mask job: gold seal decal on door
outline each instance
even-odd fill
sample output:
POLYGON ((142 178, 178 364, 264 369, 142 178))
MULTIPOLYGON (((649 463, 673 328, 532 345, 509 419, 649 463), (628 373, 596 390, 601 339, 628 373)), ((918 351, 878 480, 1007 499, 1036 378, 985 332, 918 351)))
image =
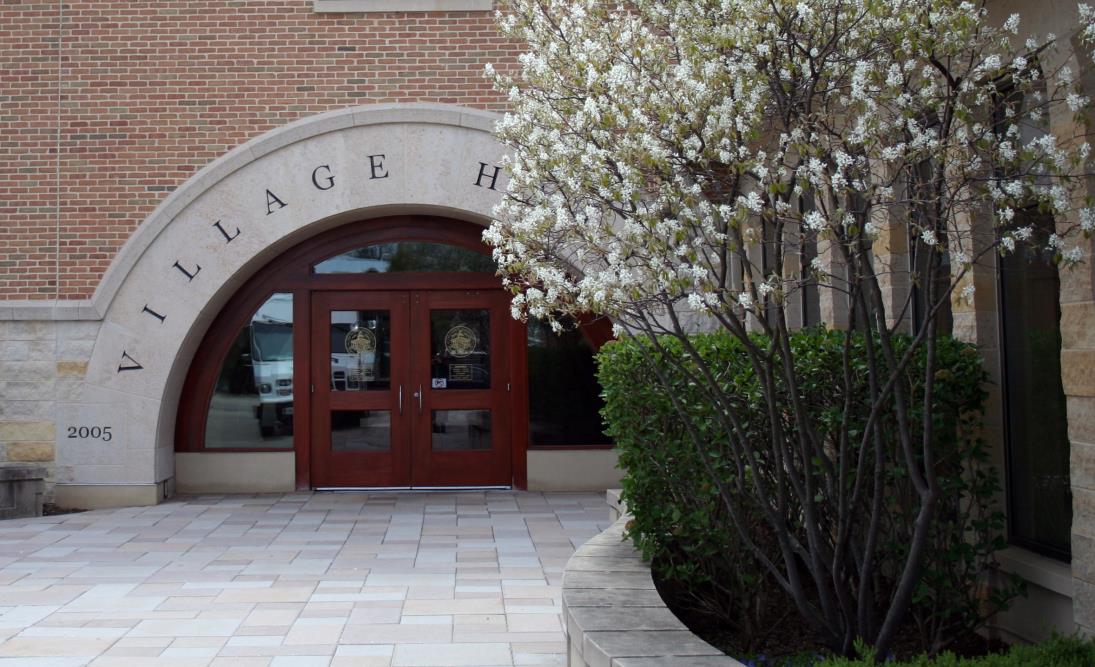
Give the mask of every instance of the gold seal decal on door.
POLYGON ((357 354, 370 353, 375 352, 376 348, 376 336, 370 329, 362 327, 356 324, 346 336, 345 341, 345 348, 357 354))
POLYGON ((447 333, 445 337, 445 348, 447 353, 453 357, 462 358, 469 356, 477 350, 479 341, 477 333, 466 325, 460 324, 451 328, 447 333))

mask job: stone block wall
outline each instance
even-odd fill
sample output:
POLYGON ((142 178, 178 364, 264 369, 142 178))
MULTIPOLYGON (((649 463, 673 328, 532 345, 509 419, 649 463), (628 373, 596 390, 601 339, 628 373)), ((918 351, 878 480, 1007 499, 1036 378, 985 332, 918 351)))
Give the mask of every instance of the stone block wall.
MULTIPOLYGON (((1085 254, 1085 264, 1070 270, 1061 270, 1060 325, 1062 344, 1061 355, 1062 385, 1066 400, 1070 449, 1070 482, 1072 489, 1073 522, 1071 535, 1074 621, 1084 634, 1095 634, 1095 240, 1088 239, 1080 244, 1085 254)), ((1078 74, 1084 93, 1091 99, 1095 95, 1095 63, 1092 59, 1092 48, 1080 45, 1074 34, 1065 53, 1067 65, 1078 74)), ((1063 113, 1051 120, 1059 136, 1088 134, 1088 141, 1095 141, 1090 129, 1077 124, 1071 113, 1063 113)), ((1089 178, 1084 196, 1095 197, 1095 179, 1089 178)), ((1060 228, 1077 225, 1078 219, 1059 221, 1060 228)), ((1086 166, 1088 173, 1095 172, 1095 161, 1089 160, 1086 166)), ((1062 25, 1060 33, 1073 34, 1072 26, 1062 25)))
POLYGON ((57 404, 77 397, 81 391, 91 352, 99 327, 99 322, 38 320, 34 321, 8 321, 0 321, 0 462, 39 464, 48 468, 47 490, 59 479, 54 465, 57 442, 67 435, 57 431, 57 404))
POLYGON ((1095 248, 1089 242, 1087 250, 1089 262, 1075 271, 1062 271, 1061 323, 1062 345, 1061 359, 1063 388, 1066 395, 1070 446, 1070 473, 1073 498, 1073 520, 1071 540, 1074 593, 1074 617, 1079 629, 1088 634, 1095 634, 1095 278, 1095 248))

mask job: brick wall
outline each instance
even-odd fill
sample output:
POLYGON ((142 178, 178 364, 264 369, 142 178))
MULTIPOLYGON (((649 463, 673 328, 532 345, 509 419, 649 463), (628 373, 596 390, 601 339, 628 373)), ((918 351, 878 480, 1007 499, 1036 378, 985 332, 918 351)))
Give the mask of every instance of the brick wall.
POLYGON ((500 110, 505 102, 481 76, 485 63, 512 67, 517 49, 497 35, 490 12, 355 14, 315 14, 310 0, 85 1, 44 3, 4 0, 0 4, 0 300, 88 298, 121 245, 164 197, 202 166, 250 138, 301 117, 364 103, 431 102, 500 110))
POLYGON ((56 294, 56 169, 58 62, 57 40, 58 4, 2 2, 0 6, 0 298, 50 298, 56 294))

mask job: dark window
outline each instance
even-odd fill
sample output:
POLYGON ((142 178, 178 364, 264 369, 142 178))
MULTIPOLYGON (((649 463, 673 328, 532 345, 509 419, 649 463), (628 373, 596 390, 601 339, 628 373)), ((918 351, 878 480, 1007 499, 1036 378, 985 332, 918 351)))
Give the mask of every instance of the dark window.
POLYGON ((936 176, 932 162, 924 161, 911 168, 909 190, 919 205, 913 207, 914 218, 909 226, 909 253, 913 326, 915 331, 924 325, 933 305, 940 302, 936 323, 936 336, 951 336, 953 329, 953 314, 950 298, 942 295, 950 288, 951 277, 946 229, 931 213, 932 205, 938 195, 935 183, 936 176), (927 229, 936 233, 936 242, 933 246, 923 242, 923 234, 927 229), (934 277, 931 270, 933 261, 935 265, 934 277))
POLYGON ((547 324, 537 320, 528 320, 529 446, 585 445, 611 444, 611 439, 604 434, 600 413, 603 403, 600 384, 597 380, 593 346, 577 327, 556 334, 547 324))
MULTIPOLYGON (((1009 531, 1011 541, 1021 546, 1064 560, 1070 559, 1070 532, 1072 520, 1066 404, 1061 380, 1060 283, 1057 268, 1050 256, 1020 242, 1015 251, 1000 259, 1001 318, 1005 411, 1004 422, 1007 447, 1009 531)), ((1041 239, 1053 230, 1053 218, 1035 213, 1019 213, 1019 225, 1033 225, 1041 239)))
POLYGON ((494 274, 496 267, 490 256, 459 246, 436 243, 403 241, 365 246, 326 259, 314 265, 313 272, 319 274, 422 272, 473 272, 494 274))
MULTIPOLYGON (((1011 228, 1032 227, 1033 244, 1017 241, 1015 251, 1000 258, 1000 308, 1005 440, 1007 449, 1008 509, 1009 540, 1016 544, 1062 560, 1070 560, 1072 512, 1066 404, 1061 378, 1060 277, 1051 252, 1040 250, 1055 230, 1053 217, 1038 212, 1034 206, 1023 209, 1018 206, 1011 228)), ((994 132, 1001 141, 1017 130, 1022 138, 1042 130, 1030 124, 1021 94, 1004 81, 994 104, 994 132)), ((996 169, 996 175, 1004 179, 1015 166, 996 169)))
MULTIPOLYGON (((799 274, 803 277, 799 300, 800 318, 803 328, 815 326, 821 324, 819 284, 813 266, 813 262, 818 256, 817 233, 809 231, 800 225, 798 233, 799 274)), ((813 209, 813 196, 803 197, 799 196, 798 201, 798 209, 804 213, 813 209)))
MULTIPOLYGON (((933 302, 939 302, 943 293, 949 289, 951 278, 948 252, 939 252, 940 243, 933 247, 922 242, 913 232, 910 236, 910 259, 912 283, 912 311, 914 330, 918 330, 925 322, 933 302), (930 263, 934 256, 938 256, 938 264, 935 271, 934 281, 929 294, 928 283, 932 278, 930 274, 930 263)), ((953 313, 950 297, 943 300, 938 311, 936 323, 936 336, 950 336, 953 331, 953 313)))
POLYGON ((820 295, 818 281, 813 275, 812 263, 814 259, 818 257, 818 252, 816 236, 802 239, 800 254, 800 270, 802 276, 810 276, 802 283, 800 304, 801 310, 801 320, 803 327, 811 327, 821 324, 820 307, 820 295))

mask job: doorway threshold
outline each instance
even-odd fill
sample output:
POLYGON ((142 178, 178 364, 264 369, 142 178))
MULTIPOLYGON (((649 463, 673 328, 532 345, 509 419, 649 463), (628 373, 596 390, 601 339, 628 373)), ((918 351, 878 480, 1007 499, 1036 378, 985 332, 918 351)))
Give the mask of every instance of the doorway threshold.
POLYGON ((346 492, 358 493, 363 492, 437 492, 488 491, 494 490, 501 491, 513 490, 512 486, 496 485, 498 486, 415 486, 393 487, 318 487, 313 490, 317 492, 329 492, 333 493, 346 492))

